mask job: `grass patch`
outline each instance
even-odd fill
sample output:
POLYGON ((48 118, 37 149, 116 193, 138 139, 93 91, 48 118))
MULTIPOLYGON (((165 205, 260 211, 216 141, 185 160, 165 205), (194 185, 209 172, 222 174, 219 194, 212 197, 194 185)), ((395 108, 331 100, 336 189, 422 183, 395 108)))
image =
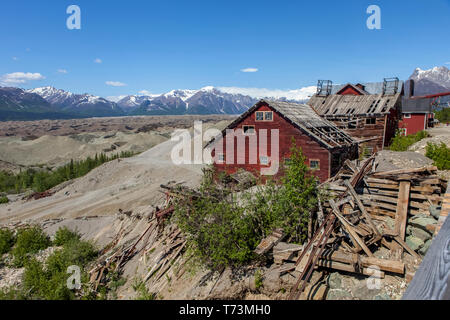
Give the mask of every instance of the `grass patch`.
POLYGON ((139 280, 135 279, 133 284, 132 285, 133 290, 137 293, 136 300, 155 300, 156 298, 156 294, 152 293, 150 293, 145 284, 142 280, 139 280))
POLYGON ((9 198, 7 196, 3 196, 1 197, 0 198, 0 204, 4 204, 9 203, 9 198))
POLYGON ((81 161, 74 161, 72 160, 67 164, 52 171, 37 170, 31 169, 15 174, 4 171, 0 171, 0 192, 19 193, 29 189, 32 189, 37 192, 42 192, 50 189, 63 182, 77 178, 85 175, 95 168, 107 162, 120 158, 127 158, 135 155, 136 153, 129 151, 127 152, 123 152, 109 156, 103 153, 97 155, 93 158, 89 157, 81 161))
POLYGON ((426 131, 420 131, 415 134, 405 136, 400 134, 398 131, 396 135, 393 139, 389 148, 390 150, 395 151, 407 151, 410 146, 419 141, 430 136, 429 135, 426 131))
POLYGON ((426 149, 426 156, 434 161, 434 165, 440 170, 450 170, 450 148, 447 147, 445 143, 442 142, 439 144, 428 143, 426 149))

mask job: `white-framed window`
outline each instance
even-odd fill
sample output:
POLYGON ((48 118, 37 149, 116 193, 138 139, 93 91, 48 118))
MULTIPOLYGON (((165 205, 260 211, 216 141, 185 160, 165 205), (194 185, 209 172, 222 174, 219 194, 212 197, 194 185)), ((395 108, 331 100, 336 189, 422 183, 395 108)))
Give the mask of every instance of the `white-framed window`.
POLYGON ((271 111, 267 112, 265 112, 265 116, 264 120, 267 121, 273 121, 273 112, 271 111))
POLYGON ((260 156, 260 164, 263 165, 268 165, 269 163, 269 157, 267 156, 260 156))
POLYGON ((264 112, 258 111, 256 112, 256 116, 255 120, 258 121, 264 121, 264 112))
POLYGON ((309 162, 311 164, 308 166, 312 169, 320 169, 320 160, 314 159, 310 159, 309 162))
POLYGON ((255 126, 251 125, 244 125, 243 128, 243 133, 247 135, 251 135, 255 134, 255 126))
POLYGON ((411 118, 411 114, 410 113, 406 113, 402 116, 406 119, 407 119, 411 118))
POLYGON ((255 120, 258 121, 273 121, 273 112, 271 111, 257 111, 255 114, 255 120))

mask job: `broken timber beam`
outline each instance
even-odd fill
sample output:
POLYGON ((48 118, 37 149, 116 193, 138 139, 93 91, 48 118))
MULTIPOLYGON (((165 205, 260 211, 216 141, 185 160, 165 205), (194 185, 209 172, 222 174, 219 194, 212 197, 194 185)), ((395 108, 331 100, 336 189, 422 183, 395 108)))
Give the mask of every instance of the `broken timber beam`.
POLYGON ((332 210, 334 214, 340 221, 345 230, 348 232, 354 244, 360 246, 363 251, 370 257, 373 257, 373 255, 369 248, 366 246, 364 242, 357 234, 353 229, 353 226, 343 217, 338 208, 333 200, 330 200, 329 202, 332 208, 332 210))

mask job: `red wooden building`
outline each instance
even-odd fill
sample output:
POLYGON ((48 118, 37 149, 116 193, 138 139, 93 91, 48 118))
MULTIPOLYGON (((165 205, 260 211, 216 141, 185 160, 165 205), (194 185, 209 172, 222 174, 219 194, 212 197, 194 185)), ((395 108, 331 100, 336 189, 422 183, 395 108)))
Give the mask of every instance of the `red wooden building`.
POLYGON ((322 117, 334 123, 338 127, 354 138, 372 154, 382 149, 389 144, 390 140, 394 137, 398 126, 398 121, 401 115, 401 107, 403 92, 403 82, 394 77, 377 83, 334 85, 328 80, 319 80, 316 94, 307 103, 322 117))
POLYGON ((414 134, 420 131, 433 127, 434 123, 434 113, 432 112, 432 108, 430 99, 418 99, 404 98, 402 105, 402 116, 399 122, 399 128, 400 132, 404 135, 409 135, 414 134))
POLYGON ((261 100, 222 131, 222 135, 208 143, 205 148, 210 148, 214 161, 214 165, 219 172, 224 171, 230 174, 236 173, 240 168, 258 175, 270 175, 279 176, 282 171, 282 166, 290 161, 290 152, 293 138, 297 147, 301 147, 307 163, 322 183, 336 173, 346 159, 355 159, 358 155, 358 148, 356 142, 348 135, 333 124, 317 115, 312 108, 307 105, 276 101, 261 100), (264 173, 265 170, 272 173, 264 173))

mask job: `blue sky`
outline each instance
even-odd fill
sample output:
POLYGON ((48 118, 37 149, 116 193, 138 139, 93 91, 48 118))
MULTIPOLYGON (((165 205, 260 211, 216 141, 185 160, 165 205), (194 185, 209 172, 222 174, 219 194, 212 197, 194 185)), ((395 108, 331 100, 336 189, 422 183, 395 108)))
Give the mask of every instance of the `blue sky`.
POLYGON ((0 26, 2 33, 0 56, 0 79, 11 79, 7 75, 24 72, 12 77, 19 87, 29 88, 48 85, 78 93, 87 92, 106 97, 137 93, 143 90, 158 94, 174 89, 196 89, 206 86, 249 88, 292 89, 315 85, 318 79, 331 79, 334 83, 380 81, 384 77, 396 76, 405 80, 417 66, 423 69, 444 65, 450 68, 450 0, 371 1, 355 0, 329 1, 267 1, 263 0, 219 1, 170 1, 133 0, 125 1, 81 0, 54 0, 26 1, 2 1, 0 16, 0 26), (68 30, 66 26, 66 7, 76 3, 81 9, 81 30, 68 30), (381 30, 370 30, 366 27, 367 7, 373 3, 381 8, 381 30), (247 68, 255 68, 258 72, 241 72, 247 68), (95 59, 100 59, 102 63, 94 63, 95 59))

